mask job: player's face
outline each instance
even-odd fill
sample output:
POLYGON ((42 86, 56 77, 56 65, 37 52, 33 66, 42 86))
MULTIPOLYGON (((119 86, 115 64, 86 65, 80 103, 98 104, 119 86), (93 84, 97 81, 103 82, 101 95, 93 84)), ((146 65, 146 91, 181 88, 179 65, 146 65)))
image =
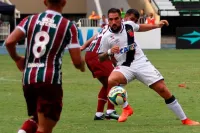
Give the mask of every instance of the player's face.
POLYGON ((109 26, 110 26, 112 31, 115 32, 116 32, 120 31, 121 27, 121 16, 117 13, 109 13, 108 18, 109 26))
POLYGON ((138 22, 138 18, 135 18, 137 17, 133 14, 129 15, 126 17, 127 22, 128 21, 134 21, 132 22, 136 23, 138 22))

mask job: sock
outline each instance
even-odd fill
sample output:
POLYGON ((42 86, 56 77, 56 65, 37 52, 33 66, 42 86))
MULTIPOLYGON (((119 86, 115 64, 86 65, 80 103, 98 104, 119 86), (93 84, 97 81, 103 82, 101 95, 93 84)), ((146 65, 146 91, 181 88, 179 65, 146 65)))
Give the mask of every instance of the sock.
POLYGON ((34 133, 42 133, 44 132, 37 131, 34 133))
POLYGON ((25 133, 27 132, 21 129, 17 132, 20 133, 25 133))
POLYGON ((108 114, 114 113, 112 112, 116 110, 109 109, 105 112, 108 114))
POLYGON ((18 132, 19 133, 35 133, 37 129, 37 123, 32 119, 28 119, 28 120, 24 122, 21 128, 18 132))
MULTIPOLYGON (((114 106, 108 99, 107 102, 107 110, 114 110, 114 106)), ((109 86, 107 89, 107 96, 111 88, 109 86)))
POLYGON ((128 102, 127 101, 121 106, 124 108, 126 108, 128 106, 128 102))
POLYGON ((96 114, 94 114, 98 117, 100 117, 105 113, 101 112, 96 112, 96 114))
POLYGON ((98 112, 103 112, 104 111, 104 107, 107 101, 107 89, 103 87, 102 87, 100 91, 99 90, 98 98, 97 111, 98 112))
POLYGON ((107 110, 114 110, 114 106, 108 99, 107 102, 108 100, 107 106, 107 110))
POLYGON ((182 108, 174 96, 172 95, 173 96, 169 99, 165 100, 166 105, 167 103, 168 108, 172 110, 177 117, 181 120, 185 120, 187 118, 182 108))

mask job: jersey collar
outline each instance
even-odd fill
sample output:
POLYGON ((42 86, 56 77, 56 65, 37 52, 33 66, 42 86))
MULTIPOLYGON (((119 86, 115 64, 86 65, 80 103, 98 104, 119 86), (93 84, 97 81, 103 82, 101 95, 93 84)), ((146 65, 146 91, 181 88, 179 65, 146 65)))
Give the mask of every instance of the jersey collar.
POLYGON ((49 9, 44 12, 51 14, 58 15, 62 16, 61 13, 57 12, 53 10, 49 10, 49 9))

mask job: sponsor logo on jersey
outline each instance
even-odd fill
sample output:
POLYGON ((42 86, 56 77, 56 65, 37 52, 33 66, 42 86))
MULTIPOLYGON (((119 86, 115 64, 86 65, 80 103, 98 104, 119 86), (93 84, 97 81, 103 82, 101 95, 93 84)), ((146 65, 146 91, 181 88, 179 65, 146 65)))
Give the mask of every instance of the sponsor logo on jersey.
POLYGON ((127 31, 130 37, 134 37, 134 33, 131 29, 127 31))
POLYGON ((126 53, 129 51, 131 51, 135 49, 137 45, 138 44, 134 43, 132 44, 122 48, 120 48, 120 52, 121 54, 126 53))
POLYGON ((46 17, 41 20, 43 21, 39 21, 36 23, 42 26, 47 26, 53 28, 57 28, 57 25, 53 22, 56 20, 49 18, 46 17))
POLYGON ((46 65, 43 63, 28 63, 28 68, 32 68, 35 67, 39 68, 40 67, 44 67, 46 65))

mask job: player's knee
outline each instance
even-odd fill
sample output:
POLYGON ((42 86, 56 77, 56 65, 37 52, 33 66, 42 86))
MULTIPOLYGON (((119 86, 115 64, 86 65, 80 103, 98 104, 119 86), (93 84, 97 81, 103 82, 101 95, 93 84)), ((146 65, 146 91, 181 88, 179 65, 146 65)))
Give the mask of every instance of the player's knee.
POLYGON ((158 93, 162 93, 162 94, 166 93, 168 89, 167 88, 165 84, 159 84, 157 87, 158 93))
POLYGON ((117 80, 115 79, 117 78, 111 77, 108 78, 108 83, 109 87, 117 86, 119 84, 117 80))

